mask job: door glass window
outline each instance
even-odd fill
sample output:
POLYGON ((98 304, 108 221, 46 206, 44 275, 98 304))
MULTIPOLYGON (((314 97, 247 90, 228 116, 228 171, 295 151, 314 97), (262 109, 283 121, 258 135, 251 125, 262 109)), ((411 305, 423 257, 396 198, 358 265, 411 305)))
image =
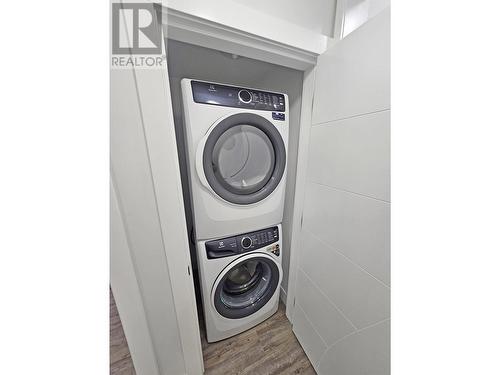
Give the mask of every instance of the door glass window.
POLYGON ((229 272, 227 277, 224 282, 221 295, 222 302, 229 308, 242 308, 250 306, 262 298, 269 286, 269 282, 271 278, 271 270, 268 264, 255 260, 250 260, 234 268, 229 272))
POLYGON ((232 267, 225 273, 220 282, 215 285, 214 302, 217 311, 223 316, 232 319, 242 318, 250 315, 262 308, 273 296, 277 290, 280 276, 280 272, 275 262, 267 257, 254 257, 249 259, 240 261, 232 267))
POLYGON ((212 154, 212 164, 215 175, 219 182, 229 188, 230 191, 241 193, 246 193, 256 191, 265 185, 271 176, 274 169, 275 162, 275 158, 273 145, 266 134, 256 127, 249 125, 241 124, 230 128, 223 133, 216 142, 212 154))
POLYGON ((215 193, 223 199, 229 202, 241 205, 256 203, 262 200, 271 194, 279 184, 284 174, 286 166, 286 148, 281 135, 276 126, 264 117, 250 113, 237 113, 223 119, 215 126, 209 134, 204 145, 203 154, 203 170, 208 183, 215 193))

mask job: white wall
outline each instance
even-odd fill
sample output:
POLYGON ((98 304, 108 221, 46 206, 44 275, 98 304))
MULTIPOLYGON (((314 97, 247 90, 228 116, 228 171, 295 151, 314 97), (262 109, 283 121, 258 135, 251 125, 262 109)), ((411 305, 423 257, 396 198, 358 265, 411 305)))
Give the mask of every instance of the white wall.
POLYGON ((338 22, 342 22, 341 29, 341 36, 345 37, 370 19, 374 17, 384 9, 389 6, 391 0, 339 0, 341 3, 340 9, 343 15, 338 22))
POLYGON ((276 0, 272 1, 264 0, 256 0, 252 1, 244 0, 232 0, 232 1, 257 10, 261 12, 267 13, 283 19, 312 31, 328 36, 332 36, 333 32, 333 25, 335 16, 336 0, 276 0))
POLYGON ((309 147, 308 171, 300 251, 296 281, 294 331, 318 373, 342 375, 355 374, 389 375, 390 309, 390 13, 386 10, 337 43, 319 58, 316 74, 316 87, 309 147))
MULTIPOLYGON (((288 165, 287 170, 288 175, 285 202, 285 209, 283 225, 283 268, 284 274, 282 286, 285 294, 288 286, 288 275, 290 240, 290 223, 288 219, 292 213, 295 184, 296 165, 299 130, 299 123, 303 72, 243 57, 234 60, 229 54, 214 50, 175 41, 168 40, 168 47, 167 45, 169 74, 174 115, 179 145, 183 146, 183 127, 180 82, 181 78, 191 78, 277 91, 287 93, 289 97, 290 108, 288 165)), ((179 154, 181 165, 185 164, 185 155, 182 150, 179 154)), ((184 181, 188 180, 184 168, 182 172, 184 181)), ((192 221, 190 210, 187 211, 188 221, 192 221)), ((186 194, 188 187, 184 184, 185 197, 190 195, 186 194)), ((191 204, 186 199, 186 208, 191 204)), ((195 257, 194 249, 192 249, 193 260, 195 257)))

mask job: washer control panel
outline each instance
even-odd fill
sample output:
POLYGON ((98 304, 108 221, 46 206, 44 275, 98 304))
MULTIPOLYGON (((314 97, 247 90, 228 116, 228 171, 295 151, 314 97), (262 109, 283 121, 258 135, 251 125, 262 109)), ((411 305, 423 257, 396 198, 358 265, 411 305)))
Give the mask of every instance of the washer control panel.
POLYGON ((219 258, 236 255, 261 248, 279 241, 279 231, 277 226, 232 237, 228 237, 216 240, 208 241, 205 244, 206 253, 209 259, 219 258))
POLYGON ((197 103, 216 105, 222 106, 279 112, 285 112, 285 97, 283 94, 251 89, 197 81, 191 81, 191 85, 193 94, 193 100, 197 103))

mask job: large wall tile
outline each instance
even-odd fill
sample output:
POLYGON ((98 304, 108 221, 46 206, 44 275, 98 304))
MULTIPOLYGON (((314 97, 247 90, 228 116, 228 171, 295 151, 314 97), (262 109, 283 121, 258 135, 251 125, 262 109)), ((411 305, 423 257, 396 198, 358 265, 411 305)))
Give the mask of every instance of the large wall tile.
POLYGON ((387 285, 390 285, 390 203, 342 191, 313 183, 309 183, 306 192, 306 197, 304 211, 304 226, 321 239, 387 285))
POLYGON ((384 321, 347 337, 328 349, 324 354, 319 365, 319 375, 360 375, 364 374, 375 375, 386 375, 390 374, 390 321, 384 321))
POLYGON ((315 126, 311 128, 310 142, 315 146, 310 148, 310 153, 308 163, 309 180, 330 186, 384 200, 390 201, 390 110, 359 116, 315 126))
MULTIPOLYGON (((303 270, 312 281, 321 288, 323 293, 333 302, 358 329, 362 328, 390 317, 390 289, 355 265, 328 245, 318 239, 305 228, 302 236, 300 265, 303 270)), ((320 308, 316 304, 310 308, 320 308)))
POLYGON ((293 324, 294 324, 293 329, 295 334, 299 340, 308 358, 315 369, 317 369, 318 364, 322 354, 323 354, 327 347, 321 338, 316 332, 313 327, 308 321, 300 305, 296 305, 293 324))
POLYGON ((313 111, 313 123, 320 123, 390 108, 390 12, 385 10, 329 49, 319 57, 316 74, 316 87, 313 111))
POLYGON ((300 268, 297 277, 297 297, 301 304, 303 311, 306 315, 311 323, 319 334, 329 346, 348 334, 354 331, 354 328, 329 301, 309 279, 300 268))

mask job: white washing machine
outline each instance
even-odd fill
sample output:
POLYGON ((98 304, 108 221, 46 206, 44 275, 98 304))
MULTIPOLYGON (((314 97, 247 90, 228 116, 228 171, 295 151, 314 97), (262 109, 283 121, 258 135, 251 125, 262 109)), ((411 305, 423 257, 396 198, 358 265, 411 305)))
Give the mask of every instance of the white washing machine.
POLYGON ((273 315, 278 310, 280 285, 282 280, 281 253, 281 224, 261 230, 218 239, 209 241, 198 241, 197 246, 198 264, 208 343, 218 341, 240 333, 258 324, 273 315))
POLYGON ((288 98, 286 94, 187 79, 181 81, 184 114, 188 172, 192 202, 193 219, 196 237, 198 241, 234 235, 272 226, 281 223, 283 214, 286 173, 288 138, 288 98))

